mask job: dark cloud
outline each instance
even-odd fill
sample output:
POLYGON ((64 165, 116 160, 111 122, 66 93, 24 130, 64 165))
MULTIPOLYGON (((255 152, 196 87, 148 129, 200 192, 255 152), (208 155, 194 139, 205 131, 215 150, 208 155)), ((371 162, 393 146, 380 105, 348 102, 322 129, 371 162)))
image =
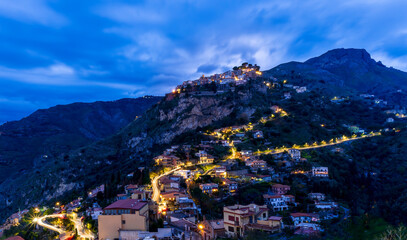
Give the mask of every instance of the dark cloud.
POLYGON ((207 65, 202 65, 198 67, 197 72, 198 73, 205 73, 203 74, 211 73, 218 69, 219 69, 220 66, 212 64, 205 64, 207 65))

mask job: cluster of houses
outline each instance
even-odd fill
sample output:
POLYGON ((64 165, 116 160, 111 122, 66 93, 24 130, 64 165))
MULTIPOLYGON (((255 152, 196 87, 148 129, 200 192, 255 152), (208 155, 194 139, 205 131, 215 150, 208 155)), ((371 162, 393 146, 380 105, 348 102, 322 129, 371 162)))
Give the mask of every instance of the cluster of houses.
POLYGON ((206 149, 212 147, 204 144, 200 144, 202 145, 196 147, 203 149, 198 151, 198 152, 194 154, 194 158, 190 157, 191 150, 191 146, 182 146, 182 149, 178 146, 173 146, 165 151, 160 155, 154 158, 155 163, 157 166, 170 167, 174 167, 182 165, 199 165, 212 164, 215 159, 212 155, 208 153, 206 149), (187 159, 181 161, 181 159, 175 155, 175 151, 182 151, 187 155, 187 159))
MULTIPOLYGON (((294 93, 303 93, 307 92, 307 87, 305 86, 297 86, 290 84, 284 84, 284 87, 292 89, 296 92, 294 93)), ((292 95, 291 97, 291 92, 284 92, 284 99, 291 99, 292 95)))
POLYGON ((208 76, 202 75, 199 79, 195 80, 184 81, 181 85, 177 86, 177 87, 173 92, 177 92, 179 93, 186 89, 190 88, 193 92, 197 87, 213 83, 220 89, 223 90, 230 87, 231 84, 235 85, 239 85, 246 84, 249 79, 254 79, 262 75, 262 73, 259 66, 246 63, 243 63, 241 67, 236 67, 232 70, 230 70, 220 74, 215 74, 208 76))
POLYGON ((258 205, 257 204, 224 206, 223 211, 223 219, 206 220, 198 221, 196 217, 197 212, 187 212, 183 209, 194 209, 194 204, 191 198, 188 202, 189 199, 186 193, 171 194, 166 197, 167 201, 171 201, 178 202, 179 208, 183 211, 175 210, 171 211, 168 209, 164 215, 168 224, 154 232, 149 232, 149 222, 157 218, 157 213, 154 206, 151 202, 140 199, 121 199, 104 208, 98 217, 99 231, 99 239, 144 239, 147 237, 152 237, 156 239, 179 238, 199 238, 209 240, 215 239, 219 237, 237 238, 242 237, 249 231, 256 231, 267 232, 271 234, 280 232, 285 228, 289 228, 294 230, 294 234, 313 236, 319 235, 323 230, 320 225, 320 221, 337 217, 336 209, 338 208, 338 204, 334 202, 325 201, 326 197, 321 193, 309 193, 308 198, 315 201, 315 207, 322 211, 310 213, 295 212, 289 213, 289 217, 284 217, 275 213, 283 210, 287 210, 290 206, 295 206, 295 197, 286 193, 291 189, 288 185, 275 184, 269 192, 264 197, 265 201, 265 205, 258 205))
MULTIPOLYGON (((125 192, 117 195, 115 203, 103 209, 96 205, 86 213, 94 219, 98 219, 99 229, 99 239, 106 239, 140 237, 153 237, 158 239, 174 237, 193 237, 198 233, 202 239, 215 239, 220 236, 231 237, 242 237, 249 231, 259 231, 273 233, 280 232, 284 227, 292 228, 296 234, 317 235, 323 230, 318 223, 322 220, 338 217, 337 210, 338 206, 336 202, 328 201, 323 193, 310 193, 309 199, 314 201, 314 212, 307 213, 291 212, 288 219, 278 214, 282 211, 289 211, 297 205, 295 196, 290 194, 291 186, 277 183, 271 185, 270 189, 263 194, 264 206, 259 206, 255 204, 227 206, 223 208, 223 219, 197 221, 201 211, 192 198, 188 190, 189 185, 193 183, 196 178, 204 172, 198 168, 194 169, 193 165, 207 165, 209 170, 204 174, 217 178, 216 182, 209 181, 198 184, 200 191, 219 201, 223 200, 218 193, 222 191, 222 196, 232 196, 237 193, 239 186, 260 182, 282 182, 287 176, 277 172, 251 150, 244 150, 233 153, 233 157, 244 162, 244 168, 236 170, 236 159, 230 159, 214 164, 215 157, 208 153, 214 144, 233 147, 233 142, 226 145, 221 137, 227 134, 235 134, 241 131, 249 131, 253 129, 253 125, 234 126, 217 130, 213 133, 219 140, 204 141, 196 146, 187 145, 173 146, 167 149, 160 155, 154 158, 156 165, 173 168, 185 165, 188 169, 180 169, 158 179, 158 186, 160 191, 159 200, 156 204, 152 200, 152 191, 144 186, 128 185, 124 186, 125 192), (165 227, 153 233, 149 232, 148 223, 161 217, 165 220, 165 227), (181 155, 187 156, 187 159, 181 159, 181 155)), ((276 154, 276 159, 290 158, 287 162, 298 163, 305 160, 301 156, 301 151, 297 149, 289 149, 286 153, 276 154)), ((324 178, 329 176, 327 167, 315 166, 308 173, 311 177, 324 178)), ((102 187, 90 191, 90 196, 95 196, 102 187)), ((275 112, 284 112, 277 106, 275 112)))
POLYGON ((131 184, 124 186, 124 193, 118 194, 114 203, 102 209, 96 203, 86 211, 87 215, 98 221, 99 239, 147 239, 151 238, 160 239, 180 239, 186 236, 186 230, 185 225, 195 226, 196 218, 199 209, 189 195, 186 189, 181 186, 181 182, 193 176, 189 170, 178 170, 172 174, 160 178, 158 184, 160 193, 158 202, 152 201, 152 190, 146 186, 131 184), (166 224, 165 228, 160 228, 155 232, 150 232, 149 226, 152 221, 156 221, 160 216, 166 218, 166 224))
POLYGON ((0 238, 1 238, 5 230, 7 230, 14 226, 18 226, 23 216, 29 212, 29 210, 28 209, 24 209, 24 210, 16 212, 6 219, 4 223, 0 226, 0 238))
MULTIPOLYGON (((220 237, 238 238, 244 236, 249 231, 257 231, 266 232, 271 234, 280 232, 285 228, 289 228, 294 230, 294 234, 312 236, 318 236, 323 230, 320 225, 321 220, 337 217, 337 215, 331 215, 323 214, 326 212, 310 213, 294 212, 289 214, 288 220, 292 223, 284 225, 283 216, 275 215, 270 215, 270 205, 273 206, 271 202, 267 198, 265 205, 255 205, 257 204, 241 205, 237 204, 232 206, 225 206, 223 209, 223 219, 211 220, 205 220, 198 225, 198 231, 204 240, 211 240, 220 237)), ((287 186, 276 186, 277 191, 286 191, 287 186)), ((329 210, 334 211, 337 207, 334 202, 329 210)), ((291 201, 294 203, 292 196, 287 195, 287 201, 291 201)), ((278 197, 282 195, 274 195, 278 197)))

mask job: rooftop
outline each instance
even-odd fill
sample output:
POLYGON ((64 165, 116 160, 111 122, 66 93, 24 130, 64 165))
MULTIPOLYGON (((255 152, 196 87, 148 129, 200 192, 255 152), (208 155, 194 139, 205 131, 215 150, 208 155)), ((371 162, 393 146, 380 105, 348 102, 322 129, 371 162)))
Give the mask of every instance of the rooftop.
POLYGON ((4 240, 24 240, 22 237, 18 236, 13 236, 11 237, 10 237, 4 240))
POLYGON ((194 228, 196 228, 196 226, 193 222, 183 219, 173 222, 171 222, 171 226, 172 224, 173 226, 181 229, 185 229, 185 226, 187 226, 193 229, 194 228))
POLYGON ((290 216, 295 217, 312 217, 312 214, 306 213, 290 213, 290 216))
POLYGON ((136 199, 125 199, 123 200, 119 200, 104 208, 104 210, 115 209, 126 209, 139 210, 149 203, 141 201, 140 201, 136 199))
POLYGON ((214 230, 220 229, 224 229, 224 223, 223 219, 220 219, 216 220, 206 220, 209 224, 214 230))

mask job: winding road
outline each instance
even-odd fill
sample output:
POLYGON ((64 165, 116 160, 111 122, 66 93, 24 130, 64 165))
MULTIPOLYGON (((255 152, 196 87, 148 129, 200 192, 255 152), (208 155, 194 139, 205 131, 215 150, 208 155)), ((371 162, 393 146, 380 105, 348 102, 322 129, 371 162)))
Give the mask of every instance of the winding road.
MULTIPOLYGON (((72 234, 63 229, 55 227, 55 226, 45 223, 44 220, 48 218, 61 218, 65 217, 65 214, 50 214, 52 215, 47 215, 37 218, 34 219, 33 222, 44 228, 57 232, 61 235, 65 235, 68 236, 72 234)), ((78 234, 81 238, 94 239, 96 238, 95 234, 94 234, 88 230, 83 228, 81 220, 77 218, 76 214, 72 214, 72 218, 74 219, 70 220, 73 222, 78 234)))
POLYGON ((158 184, 158 180, 162 177, 170 174, 176 171, 181 169, 181 167, 176 167, 176 168, 164 173, 163 174, 158 176, 153 179, 152 184, 153 191, 152 200, 158 203, 160 198, 160 190, 158 184))
POLYGON ((89 230, 84 228, 81 219, 76 216, 76 215, 77 214, 73 215, 73 220, 72 220, 74 224, 78 234, 81 238, 94 239, 96 238, 95 234, 94 234, 89 230))
POLYGON ((37 218, 35 218, 33 222, 43 227, 59 233, 60 234, 65 233, 65 230, 53 226, 44 222, 45 219, 50 218, 60 218, 64 217, 64 214, 51 214, 53 215, 48 215, 37 218))

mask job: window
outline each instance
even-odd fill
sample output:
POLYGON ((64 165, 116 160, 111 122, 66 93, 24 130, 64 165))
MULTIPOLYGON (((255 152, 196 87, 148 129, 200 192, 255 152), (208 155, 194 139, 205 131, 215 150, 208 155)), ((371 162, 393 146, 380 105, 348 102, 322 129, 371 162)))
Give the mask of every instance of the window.
POLYGON ((266 217, 266 213, 263 213, 263 219, 267 218, 266 217))
POLYGON ((230 226, 228 228, 229 233, 230 232, 234 232, 234 228, 230 226))
POLYGON ((122 220, 122 225, 126 224, 126 221, 124 220, 122 220))
POLYGON ((229 214, 229 219, 228 217, 229 221, 235 221, 235 217, 234 216, 230 216, 229 214))

